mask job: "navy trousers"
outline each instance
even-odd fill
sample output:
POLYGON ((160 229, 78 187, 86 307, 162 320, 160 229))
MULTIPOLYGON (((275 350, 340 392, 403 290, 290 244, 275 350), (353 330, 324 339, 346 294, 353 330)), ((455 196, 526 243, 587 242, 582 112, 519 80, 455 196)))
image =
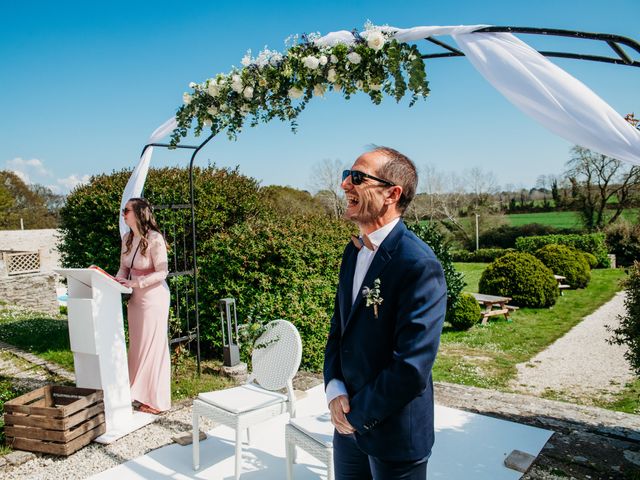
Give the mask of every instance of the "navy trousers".
POLYGON ((427 480, 427 465, 428 457, 416 461, 400 462, 394 462, 384 461, 366 454, 358 447, 353 435, 342 435, 334 431, 333 443, 334 451, 334 467, 336 480, 427 480))

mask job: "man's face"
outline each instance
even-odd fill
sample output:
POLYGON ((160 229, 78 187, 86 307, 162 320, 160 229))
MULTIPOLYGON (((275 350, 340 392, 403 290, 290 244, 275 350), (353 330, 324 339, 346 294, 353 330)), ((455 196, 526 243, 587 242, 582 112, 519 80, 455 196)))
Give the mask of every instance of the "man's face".
MULTIPOLYGON (((384 213, 386 207, 384 203, 387 189, 385 185, 375 180, 365 177, 363 183, 354 186, 351 175, 342 182, 341 187, 344 190, 347 201, 347 208, 343 217, 360 225, 371 224, 384 213)), ((360 156, 350 169, 355 170, 378 177, 377 172, 387 159, 378 152, 369 152, 360 156)))

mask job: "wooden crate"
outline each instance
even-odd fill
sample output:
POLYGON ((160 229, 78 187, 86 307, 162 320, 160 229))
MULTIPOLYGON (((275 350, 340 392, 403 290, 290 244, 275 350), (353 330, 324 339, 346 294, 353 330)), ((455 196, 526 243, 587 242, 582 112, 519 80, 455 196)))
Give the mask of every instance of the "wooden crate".
POLYGON ((106 431, 103 398, 103 390, 60 386, 46 386, 4 403, 5 434, 8 445, 15 449, 40 452, 57 455, 70 455, 106 431))

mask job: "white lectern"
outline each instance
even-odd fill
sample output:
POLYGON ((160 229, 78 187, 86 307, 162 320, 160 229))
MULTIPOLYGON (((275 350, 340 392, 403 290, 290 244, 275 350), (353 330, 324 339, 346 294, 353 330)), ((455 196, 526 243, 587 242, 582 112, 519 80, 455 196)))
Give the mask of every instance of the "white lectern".
POLYGON ((121 299, 121 293, 130 293, 131 289, 122 285, 106 274, 94 268, 84 269, 56 269, 55 271, 68 279, 68 298, 67 303, 70 344, 74 357, 74 364, 77 387, 100 389, 104 390, 104 398, 106 425, 106 433, 94 440, 101 443, 110 443, 135 430, 154 421, 156 416, 140 412, 133 412, 131 401, 121 299))

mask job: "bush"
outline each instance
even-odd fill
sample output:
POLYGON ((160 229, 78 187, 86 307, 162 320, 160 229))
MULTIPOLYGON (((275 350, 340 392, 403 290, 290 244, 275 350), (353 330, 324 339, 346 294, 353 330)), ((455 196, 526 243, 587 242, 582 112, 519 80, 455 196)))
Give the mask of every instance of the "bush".
POLYGON ((470 293, 463 292, 459 297, 456 303, 452 308, 448 310, 446 319, 455 330, 466 330, 474 325, 479 319, 481 315, 481 309, 476 299, 470 293))
POLYGON ((514 251, 514 249, 492 248, 486 248, 484 249, 479 249, 475 251, 460 250, 452 251, 451 255, 454 262, 484 262, 486 263, 491 262, 500 257, 506 254, 514 251))
POLYGON ((480 277, 479 288, 480 292, 486 294, 511 297, 513 304, 523 307, 548 307, 555 304, 558 294, 557 283, 551 270, 531 254, 519 252, 513 252, 497 259, 486 268, 480 277))
POLYGON ((634 260, 640 258, 640 224, 635 225, 623 220, 618 220, 617 222, 606 227, 605 231, 606 239, 606 243, 610 252, 616 255, 616 264, 622 266, 629 266, 633 264, 634 260))
POLYGON ((516 240, 516 249, 520 251, 532 254, 546 245, 551 244, 556 244, 569 246, 581 251, 593 254, 597 258, 598 264, 596 266, 606 268, 610 266, 604 234, 598 233, 578 235, 576 234, 568 235, 549 235, 543 236, 521 237, 516 240))
POLYGON ((565 276, 566 278, 565 282, 573 288, 585 288, 591 279, 591 275, 589 265, 582 253, 570 247, 562 245, 549 244, 536 251, 534 255, 555 274, 565 276))
POLYGON ((221 334, 217 306, 220 298, 232 297, 236 299, 238 322, 243 324, 248 317, 272 320, 281 318, 291 321, 299 330, 303 343, 302 368, 317 371, 322 369, 325 345, 333 309, 342 254, 352 232, 352 226, 341 220, 334 220, 323 214, 307 216, 279 216, 252 220, 234 226, 227 231, 218 233, 202 246, 206 253, 199 259, 200 277, 207 280, 200 297, 202 301, 201 317, 212 319, 209 323, 201 323, 201 334, 208 347, 221 352, 221 334))
POLYGON ((622 316, 618 316, 620 323, 619 327, 613 330, 614 335, 610 342, 620 345, 625 345, 629 348, 625 353, 625 357, 629 362, 636 375, 640 377, 640 262, 636 261, 629 271, 629 276, 623 283, 627 295, 624 303, 627 312, 622 316))
POLYGON ((443 236, 438 229, 436 224, 432 222, 421 222, 407 225, 410 230, 431 247, 442 266, 444 273, 447 286, 447 315, 450 315, 450 311, 455 307, 462 291, 466 284, 463 274, 455 269, 449 248, 443 236))
POLYGON ((508 225, 502 225, 496 228, 487 231, 480 234, 479 239, 479 243, 485 247, 506 248, 514 248, 518 237, 540 236, 554 234, 566 234, 579 233, 576 229, 558 228, 548 225, 534 223, 516 226, 508 225))
POLYGON ((577 250, 578 254, 579 253, 584 257, 588 264, 590 269, 593 269, 597 267, 598 261, 594 254, 577 250))

